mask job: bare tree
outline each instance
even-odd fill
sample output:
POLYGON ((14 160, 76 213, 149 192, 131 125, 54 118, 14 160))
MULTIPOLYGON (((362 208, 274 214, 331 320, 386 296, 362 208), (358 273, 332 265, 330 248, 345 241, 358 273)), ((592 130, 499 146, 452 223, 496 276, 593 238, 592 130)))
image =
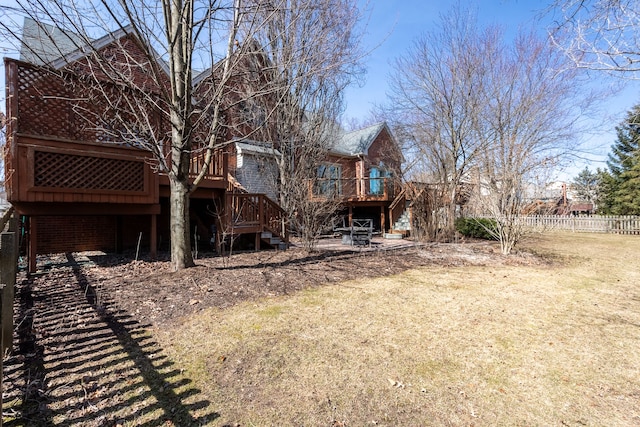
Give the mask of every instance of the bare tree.
POLYGON ((503 253, 509 253, 521 238, 523 231, 518 219, 534 180, 545 175, 544 170, 557 165, 574 148, 579 122, 590 99, 579 79, 579 70, 569 66, 565 55, 553 48, 551 42, 523 32, 512 44, 506 43, 503 31, 499 27, 478 28, 473 14, 454 7, 453 12, 443 16, 439 29, 420 38, 408 54, 396 62, 396 80, 393 86, 391 110, 402 125, 406 138, 414 141, 414 176, 421 176, 423 181, 432 180, 431 214, 435 217, 427 224, 429 229, 444 229, 449 237, 454 232, 454 217, 462 212, 461 207, 474 194, 480 212, 496 219, 498 224, 495 234, 500 241, 503 253), (440 206, 444 206, 444 215, 440 215, 440 206), (472 191, 469 184, 475 184, 476 190, 472 191))
POLYGON ((255 13, 263 17, 253 20, 264 24, 253 36, 269 60, 270 85, 268 95, 274 106, 268 117, 270 123, 261 130, 262 140, 273 141, 278 154, 275 158, 278 172, 274 182, 280 205, 286 210, 289 225, 298 232, 305 247, 312 249, 321 231, 329 225, 340 204, 340 191, 326 191, 321 194, 314 193, 318 169, 328 158, 328 153, 342 132, 336 124, 343 107, 343 89, 362 73, 360 63, 363 56, 360 46, 360 35, 354 26, 360 19, 356 1, 350 0, 280 0, 265 3, 255 1, 255 13))
POLYGON ((6 116, 4 112, 0 111, 0 152, 2 156, 0 159, 0 192, 3 192, 5 188, 5 183, 4 179, 5 173, 5 165, 4 161, 6 138, 6 116))
POLYGON ((638 78, 640 69, 640 4, 635 0, 556 0, 547 12, 556 20, 556 26, 551 29, 552 39, 557 46, 561 47, 576 65, 595 70, 601 70, 611 72, 622 72, 625 77, 638 78))
POLYGON ((477 137, 483 141, 484 150, 477 160, 478 174, 477 181, 480 187, 481 205, 485 213, 497 220, 496 230, 491 230, 500 242, 503 253, 509 254, 527 231, 520 219, 525 204, 529 202, 533 183, 550 168, 555 167, 575 148, 581 118, 591 99, 582 88, 579 69, 567 67, 567 58, 547 41, 529 33, 523 33, 517 37, 512 46, 506 45, 500 36, 493 38, 493 43, 485 45, 485 54, 492 58, 491 66, 485 70, 482 108, 478 109, 477 127, 477 137))
MULTIPOLYGON (((56 60, 42 55, 42 44, 30 49, 42 64, 83 76, 76 84, 85 87, 82 97, 90 100, 89 105, 80 103, 78 109, 83 109, 88 121, 93 122, 103 141, 124 142, 153 152, 158 171, 168 175, 170 183, 171 236, 171 257, 175 270, 194 265, 190 248, 189 196, 206 176, 216 149, 230 141, 229 134, 245 139, 254 136, 267 122, 242 126, 229 122, 230 111, 262 97, 269 96, 271 108, 264 114, 271 116, 277 104, 286 101, 282 94, 297 95, 290 90, 282 91, 262 77, 266 62, 255 62, 261 47, 253 42, 258 34, 268 28, 271 14, 294 10, 285 0, 266 1, 240 0, 211 1, 203 0, 163 0, 159 2, 98 0, 80 3, 63 0, 20 0, 14 12, 44 22, 66 35, 63 42, 45 25, 39 26, 44 44, 61 58, 56 60), (125 32, 126 36, 110 42, 109 47, 104 49, 95 42, 97 35, 113 31, 125 32), (192 157, 197 152, 202 158, 198 170, 193 170, 192 157), (208 70, 204 78, 194 78, 196 68, 208 70), (105 106, 103 112, 94 108, 95 103, 105 106), (73 62, 81 52, 83 59, 73 62)), ((306 17, 290 12, 306 29, 324 26, 323 15, 313 23, 305 22, 306 17)), ((286 73, 308 59, 291 57, 280 72, 286 73)), ((309 38, 305 42, 316 47, 335 42, 335 39, 309 38)), ((4 32, 17 37, 17 32, 11 24, 2 22, 4 32)), ((318 76, 334 71, 329 67, 314 70, 318 76)), ((349 2, 333 2, 332 6, 342 7, 349 2)), ((353 21, 346 28, 353 28, 353 21)))
POLYGON ((400 139, 414 143, 409 148, 412 154, 408 160, 412 163, 414 174, 435 184, 438 195, 432 207, 444 207, 443 222, 431 228, 435 231, 442 230, 445 238, 453 237, 458 193, 469 168, 483 147, 475 134, 483 82, 482 78, 488 59, 482 56, 481 45, 484 38, 488 36, 477 29, 473 14, 455 8, 451 13, 443 16, 437 29, 424 35, 414 42, 408 53, 396 60, 394 77, 391 82, 390 106, 387 110, 401 125, 396 127, 400 132, 400 139))

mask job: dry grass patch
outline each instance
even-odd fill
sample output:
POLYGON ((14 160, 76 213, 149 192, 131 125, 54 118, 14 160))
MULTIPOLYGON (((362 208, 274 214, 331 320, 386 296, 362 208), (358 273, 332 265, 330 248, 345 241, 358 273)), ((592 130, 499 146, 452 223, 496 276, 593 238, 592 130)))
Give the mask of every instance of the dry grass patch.
POLYGON ((210 309, 186 320, 182 326, 157 331, 154 336, 202 393, 192 398, 209 400, 220 417, 213 425, 458 425, 640 425, 640 278, 640 238, 572 233, 542 236, 529 244, 530 248, 556 261, 553 265, 424 267, 386 278, 356 280, 244 304, 226 309, 210 309))

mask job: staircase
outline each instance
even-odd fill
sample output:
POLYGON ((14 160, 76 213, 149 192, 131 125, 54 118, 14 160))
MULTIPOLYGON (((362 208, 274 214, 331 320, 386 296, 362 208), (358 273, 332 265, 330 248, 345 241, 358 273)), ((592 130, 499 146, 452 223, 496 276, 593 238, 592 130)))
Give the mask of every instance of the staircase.
POLYGON ((401 239, 407 235, 411 229, 410 202, 406 196, 406 189, 403 189, 396 197, 389 208, 389 217, 391 224, 391 229, 389 233, 384 233, 384 238, 389 239, 401 239))
POLYGON ((276 249, 282 250, 286 250, 288 247, 288 243, 284 242, 280 236, 273 235, 272 231, 263 231, 260 235, 261 241, 267 244, 276 249))
POLYGON ((227 193, 226 212, 225 219, 227 233, 232 235, 251 234, 256 235, 256 249, 260 249, 262 242, 276 249, 288 249, 288 232, 283 225, 285 216, 284 212, 279 205, 263 194, 237 193, 227 193))
POLYGON ((407 232, 411 230, 409 207, 410 202, 407 200, 404 210, 398 219, 394 223, 392 226, 392 230, 397 231, 407 232))

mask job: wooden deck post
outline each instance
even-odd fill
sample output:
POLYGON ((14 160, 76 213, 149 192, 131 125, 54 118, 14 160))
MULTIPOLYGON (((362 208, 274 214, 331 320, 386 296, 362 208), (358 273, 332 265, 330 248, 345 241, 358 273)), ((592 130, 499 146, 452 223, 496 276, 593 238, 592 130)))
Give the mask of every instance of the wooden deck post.
POLYGON ((115 249, 116 253, 122 253, 123 249, 123 231, 122 233, 123 225, 123 219, 121 215, 117 215, 115 221, 115 228, 116 226, 115 237, 116 241, 115 242, 115 249))
POLYGON ((348 226, 350 227, 352 226, 353 214, 353 208, 350 204, 349 206, 348 209, 348 226))
POLYGON ((261 249, 261 232, 257 232, 255 235, 255 250, 258 251, 261 249))
POLYGON ((385 209, 384 205, 381 205, 380 208, 381 226, 381 232, 384 233, 386 232, 385 215, 385 209))
POLYGON ((33 216, 29 216, 29 241, 28 248, 29 246, 28 255, 28 261, 29 265, 28 270, 29 273, 35 273, 37 265, 37 241, 38 235, 37 228, 37 217, 33 216))
MULTIPOLYGON (((14 313, 13 308, 17 268, 18 252, 18 239, 17 214, 14 213, 9 220, 7 231, 1 233, 0 238, 0 349, 0 390, 4 391, 3 378, 3 358, 6 349, 11 349, 13 342, 13 331, 14 327, 13 318, 14 313)), ((3 399, 0 393, 0 408, 3 408, 3 399)), ((2 417, 0 417, 0 427, 3 425, 2 417)))
POLYGON ((153 260, 157 258, 157 217, 156 213, 151 215, 150 246, 150 256, 153 260))

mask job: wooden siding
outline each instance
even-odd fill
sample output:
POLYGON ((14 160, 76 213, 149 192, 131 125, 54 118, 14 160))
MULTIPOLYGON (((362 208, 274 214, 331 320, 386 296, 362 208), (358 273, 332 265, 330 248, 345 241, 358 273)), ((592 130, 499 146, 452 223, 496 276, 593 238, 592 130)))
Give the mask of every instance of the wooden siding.
POLYGON ((8 200, 13 203, 22 202, 109 203, 118 204, 158 204, 158 190, 157 175, 151 170, 150 153, 130 148, 45 139, 14 135, 12 143, 16 156, 11 163, 15 169, 8 171, 12 176, 7 194, 8 200))
POLYGON ((399 176, 400 172, 400 168, 402 161, 402 155, 399 148, 385 127, 369 148, 367 157, 366 158, 366 165, 368 170, 371 166, 377 166, 382 164, 389 170, 393 172, 395 176, 399 176))
POLYGON ((250 193, 259 193, 264 194, 273 200, 277 200, 277 194, 275 190, 278 169, 274 159, 266 157, 243 152, 242 154, 238 154, 236 173, 236 178, 241 185, 250 193))

